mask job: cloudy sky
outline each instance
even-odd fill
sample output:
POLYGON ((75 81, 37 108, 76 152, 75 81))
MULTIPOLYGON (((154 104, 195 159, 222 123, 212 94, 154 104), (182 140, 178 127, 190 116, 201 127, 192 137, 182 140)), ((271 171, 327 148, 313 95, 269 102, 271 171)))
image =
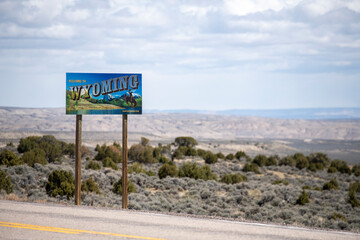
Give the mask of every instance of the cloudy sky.
POLYGON ((43 107, 65 107, 65 72, 134 72, 143 74, 144 109, 189 109, 210 110, 237 109, 270 109, 324 107, 360 107, 360 0, 190 0, 53 0, 0 0, 0 79, 1 83, 0 106, 43 107))

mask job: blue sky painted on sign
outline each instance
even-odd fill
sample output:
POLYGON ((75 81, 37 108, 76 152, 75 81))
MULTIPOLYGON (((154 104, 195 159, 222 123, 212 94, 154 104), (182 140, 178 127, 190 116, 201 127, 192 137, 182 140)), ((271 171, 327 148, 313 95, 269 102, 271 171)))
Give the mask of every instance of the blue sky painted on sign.
POLYGON ((1 0, 0 5, 0 78, 1 84, 0 105, 26 107, 65 107, 65 72, 128 72, 143 73, 143 109, 197 109, 204 110, 297 108, 320 107, 360 107, 360 0, 205 0, 193 1, 109 0, 105 1, 87 0, 1 0))

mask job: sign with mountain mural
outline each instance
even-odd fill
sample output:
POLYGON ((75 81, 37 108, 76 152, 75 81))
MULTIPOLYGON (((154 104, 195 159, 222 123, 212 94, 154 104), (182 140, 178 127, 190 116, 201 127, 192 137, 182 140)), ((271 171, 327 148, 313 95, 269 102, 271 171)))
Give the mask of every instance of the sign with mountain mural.
POLYGON ((86 114, 142 114, 142 74, 112 73, 66 73, 66 114, 75 114, 79 115, 86 114))

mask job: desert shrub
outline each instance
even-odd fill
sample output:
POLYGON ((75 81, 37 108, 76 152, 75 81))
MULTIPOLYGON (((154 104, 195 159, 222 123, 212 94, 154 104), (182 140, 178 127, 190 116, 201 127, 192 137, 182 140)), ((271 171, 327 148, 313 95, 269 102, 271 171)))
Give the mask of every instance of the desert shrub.
POLYGON ((101 169, 101 165, 97 162, 95 161, 91 161, 86 165, 85 169, 90 169, 97 170, 101 169))
POLYGON ((0 169, 0 190, 5 190, 7 194, 11 193, 13 190, 13 186, 9 177, 5 175, 7 174, 6 173, 0 169))
POLYGON ((157 161, 156 158, 153 157, 153 149, 151 146, 147 145, 139 144, 135 144, 134 146, 133 144, 129 150, 129 158, 135 161, 142 163, 154 163, 157 161))
POLYGON ((165 163, 168 163, 170 160, 166 157, 162 155, 161 157, 160 155, 159 162, 163 164, 165 163))
POLYGON ((323 185, 323 190, 329 190, 333 189, 335 190, 339 189, 339 185, 336 179, 331 179, 331 180, 323 185))
POLYGON ((197 150, 192 147, 187 147, 184 154, 186 155, 184 156, 197 156, 198 154, 197 155, 197 150))
POLYGON ((178 177, 187 177, 196 179, 211 180, 216 180, 216 175, 212 172, 210 167, 207 165, 202 166, 202 167, 196 163, 184 163, 179 169, 178 175, 180 176, 178 177))
POLYGON ((74 143, 70 143, 65 147, 64 152, 64 154, 66 154, 70 156, 70 157, 74 157, 75 155, 75 145, 74 143))
POLYGON ((90 150, 87 148, 89 147, 83 146, 81 148, 81 157, 91 156, 90 155, 90 150))
POLYGON ((235 158, 234 154, 230 153, 227 155, 226 156, 226 160, 231 160, 235 159, 235 158))
POLYGON ((93 179, 93 178, 90 177, 90 178, 85 181, 83 181, 81 187, 81 191, 83 191, 87 193, 92 192, 97 193, 95 194, 100 194, 100 191, 98 185, 93 179))
POLYGON ((162 156, 162 151, 161 147, 157 147, 153 148, 153 158, 157 159, 158 161, 162 156))
POLYGON ((228 184, 235 184, 239 183, 243 181, 247 181, 247 177, 245 175, 241 175, 236 173, 237 174, 226 174, 221 178, 221 182, 228 184))
POLYGON ((284 166, 289 166, 293 167, 297 164, 296 163, 295 159, 291 156, 286 156, 282 158, 281 158, 279 162, 280 167, 281 166, 286 165, 284 166))
POLYGON ((194 138, 190 137, 185 137, 185 136, 183 137, 179 137, 175 138, 175 142, 178 146, 191 147, 195 147, 193 146, 198 145, 197 141, 194 138))
MULTIPOLYGON (((121 148, 119 145, 114 145, 115 143, 113 145, 109 146, 108 146, 105 144, 104 143, 101 147, 98 145, 96 146, 95 151, 97 151, 97 155, 95 157, 96 160, 100 160, 101 161, 105 159, 105 158, 109 158, 113 160, 112 161, 116 163, 120 163, 122 161, 122 157, 121 148)), ((129 157, 131 157, 130 152, 129 150, 129 157)))
POLYGON ((166 163, 161 166, 158 172, 158 175, 160 179, 166 178, 168 176, 172 177, 176 177, 177 175, 177 170, 176 165, 172 162, 168 162, 170 163, 166 163))
POLYGON ((144 146, 147 146, 149 143, 149 139, 145 138, 146 137, 141 137, 140 144, 144 146))
POLYGON ((109 167, 115 170, 118 170, 118 168, 116 164, 110 157, 107 157, 102 160, 103 167, 109 167))
POLYGON ((289 183, 287 180, 283 179, 279 179, 274 181, 271 183, 274 185, 284 184, 282 185, 288 185, 289 183))
POLYGON ((250 157, 243 151, 238 151, 237 153, 236 151, 235 157, 236 159, 241 160, 243 158, 247 159, 250 157))
POLYGON ((14 142, 10 142, 5 145, 8 147, 15 147, 13 143, 14 142))
POLYGON ((268 157, 265 164, 267 166, 276 166, 278 165, 278 161, 279 159, 278 155, 274 155, 269 157, 268 157))
POLYGON ((335 221, 340 220, 345 221, 343 222, 347 222, 347 220, 345 216, 340 213, 334 212, 331 218, 335 220, 335 221))
POLYGON ((34 148, 36 149, 33 149, 24 153, 21 159, 22 159, 23 162, 32 167, 34 167, 35 163, 38 163, 44 165, 48 163, 46 159, 46 156, 45 151, 39 148, 34 148))
POLYGON ((330 165, 330 160, 326 154, 322 153, 311 153, 308 158, 309 158, 309 170, 313 171, 322 170, 330 165))
MULTIPOLYGON (((117 194, 122 195, 122 179, 121 177, 118 181, 113 184, 113 188, 112 191, 117 194)), ((137 192, 136 191, 136 188, 134 184, 129 180, 128 179, 127 188, 128 194, 133 193, 137 192)))
POLYGON ((197 149, 198 156, 204 159, 204 158, 206 154, 208 152, 202 149, 197 149))
POLYGON ((143 173, 149 176, 155 176, 156 174, 151 171, 152 170, 147 171, 144 169, 142 164, 137 162, 136 162, 131 165, 130 166, 128 171, 130 172, 128 173, 134 173, 138 174, 143 173))
POLYGON ((260 172, 258 168, 258 165, 254 163, 246 163, 243 169, 242 170, 242 171, 247 172, 253 172, 257 174, 260 174, 260 172))
POLYGON ((219 152, 216 154, 217 158, 221 159, 225 159, 225 157, 223 153, 221 152, 219 152))
POLYGON ((213 152, 208 151, 205 156, 204 158, 205 162, 205 163, 210 164, 216 163, 218 160, 217 155, 212 153, 213 152))
POLYGON ((339 160, 333 160, 332 162, 331 160, 330 167, 328 169, 328 173, 330 170, 330 172, 334 171, 335 168, 336 170, 337 171, 341 173, 349 174, 349 175, 351 174, 351 170, 348 165, 347 162, 339 160))
POLYGON ((62 155, 66 154, 68 146, 68 144, 62 141, 57 140, 54 136, 50 135, 45 135, 41 137, 34 136, 30 136, 26 138, 21 138, 20 143, 17 148, 19 153, 24 153, 37 149, 41 149, 45 152, 45 156, 47 160, 47 161, 51 162, 60 161, 60 159, 62 155))
POLYGON ((356 165, 355 164, 352 168, 352 173, 356 176, 360 176, 360 164, 356 165))
POLYGON ((347 202, 351 204, 353 208, 358 207, 360 207, 360 202, 357 198, 356 193, 359 193, 360 191, 360 184, 359 182, 355 182, 351 184, 350 183, 349 190, 349 199, 348 197, 347 202))
POLYGON ((8 149, 4 149, 0 154, 0 165, 12 166, 19 165, 23 163, 19 157, 12 151, 8 149))
POLYGON ((338 172, 337 168, 333 167, 329 167, 327 172, 330 173, 334 173, 338 172))
POLYGON ((49 196, 55 197, 59 195, 61 196, 65 196, 69 199, 74 196, 75 190, 75 181, 73 175, 70 171, 68 172, 64 170, 55 170, 49 175, 48 180, 45 187, 46 191, 49 196))
POLYGON ((296 204, 299 205, 305 205, 305 204, 310 202, 310 199, 308 193, 303 190, 301 194, 296 201, 296 204))
POLYGON ((296 153, 293 156, 294 161, 295 159, 295 165, 298 169, 302 169, 306 168, 305 169, 309 167, 309 160, 301 153, 296 153))
POLYGON ((311 190, 311 187, 308 185, 306 185, 301 188, 304 190, 311 190))
POLYGON ((260 168, 261 167, 265 166, 267 159, 267 157, 265 155, 259 154, 260 155, 256 155, 253 160, 253 163, 257 164, 260 168))
POLYGON ((179 149, 176 149, 172 155, 172 159, 174 160, 175 159, 180 159, 184 158, 184 154, 182 150, 180 149, 182 148, 177 148, 179 149))

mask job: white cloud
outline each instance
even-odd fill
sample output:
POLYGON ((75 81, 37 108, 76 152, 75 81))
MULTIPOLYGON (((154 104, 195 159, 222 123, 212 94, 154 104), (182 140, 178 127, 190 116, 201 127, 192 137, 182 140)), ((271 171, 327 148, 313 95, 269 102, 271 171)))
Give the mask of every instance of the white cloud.
MULTIPOLYGON (((204 101, 214 101, 200 88, 209 82, 221 79, 230 85, 234 98, 232 102, 240 102, 236 89, 249 89, 254 92, 260 86, 271 86, 269 82, 279 79, 299 79, 295 82, 302 86, 301 79, 334 79, 334 71, 340 80, 354 73, 360 76, 360 48, 359 1, 347 0, 308 0, 240 1, 228 0, 220 1, 214 0, 182 1, 120 0, 98 1, 94 0, 60 1, 32 1, 0 1, 0 79, 11 74, 14 78, 21 79, 23 75, 39 76, 41 75, 62 76, 65 71, 116 72, 120 71, 133 72, 143 72, 146 81, 176 90, 181 87, 181 81, 186 78, 186 84, 193 84, 193 93, 202 92, 204 101)), ((162 103, 161 95, 155 96, 157 105, 162 103)), ((178 104, 182 101, 175 99, 167 105, 178 104)), ((192 108, 191 104, 178 108, 192 108)), ((149 104, 150 108, 162 108, 149 104)), ((206 92, 217 92, 209 88, 206 92)))
POLYGON ((240 0, 242 1, 236 0, 225 0, 225 3, 228 11, 232 14, 238 15, 240 16, 244 16, 248 14, 266 11, 269 10, 277 11, 297 5, 302 0, 270 0, 272 1, 266 0, 240 0))

